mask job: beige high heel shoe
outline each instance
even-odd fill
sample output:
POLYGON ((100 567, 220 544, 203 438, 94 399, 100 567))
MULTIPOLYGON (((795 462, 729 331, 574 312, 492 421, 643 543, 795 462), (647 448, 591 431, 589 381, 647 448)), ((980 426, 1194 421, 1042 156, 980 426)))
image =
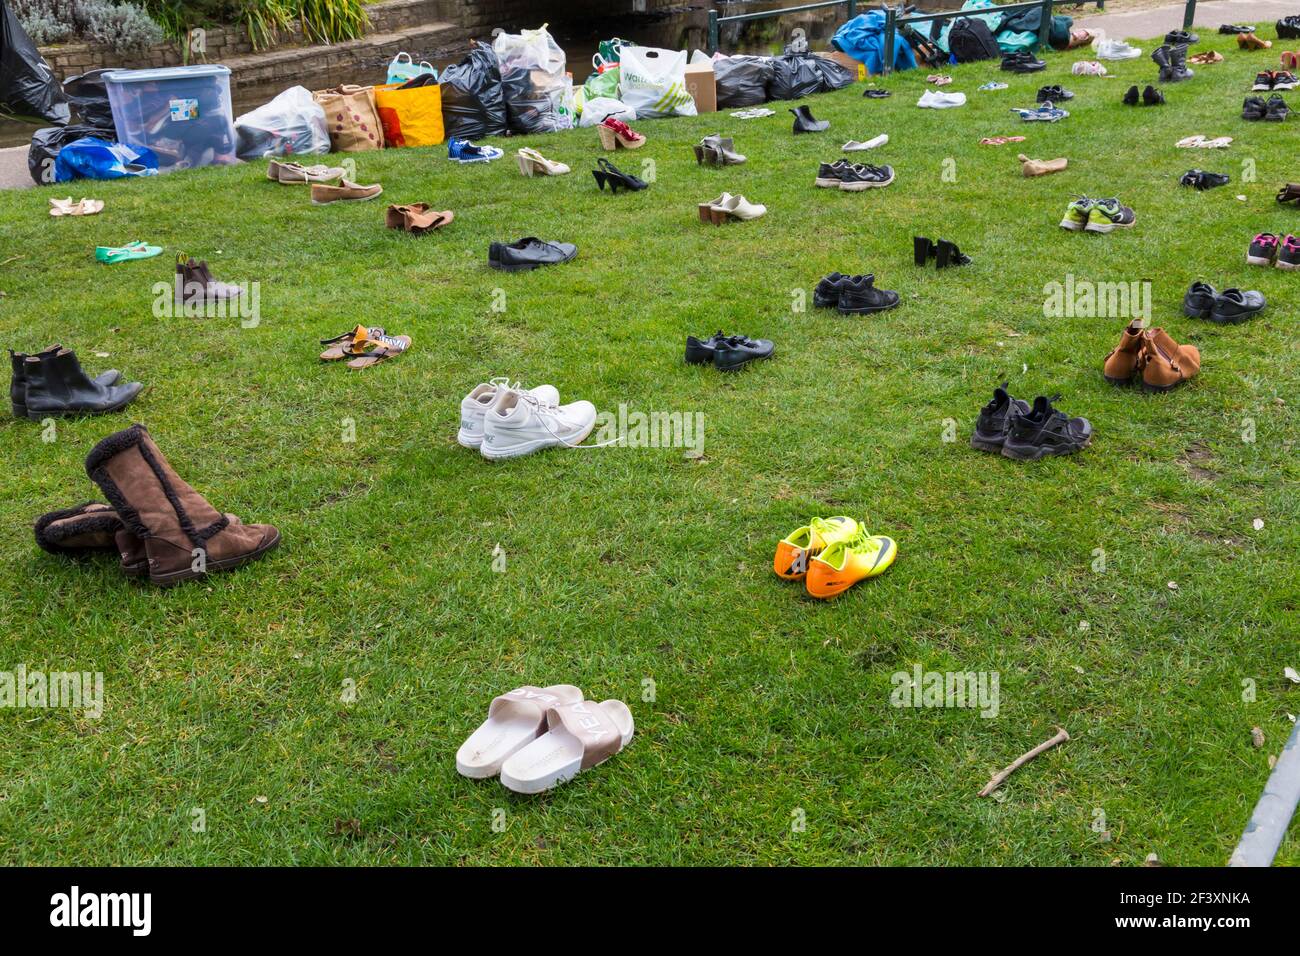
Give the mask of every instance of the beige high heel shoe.
POLYGON ((525 147, 520 149, 516 153, 517 161, 522 175, 529 177, 540 175, 552 176, 566 174, 572 171, 568 165, 547 159, 535 149, 525 147))

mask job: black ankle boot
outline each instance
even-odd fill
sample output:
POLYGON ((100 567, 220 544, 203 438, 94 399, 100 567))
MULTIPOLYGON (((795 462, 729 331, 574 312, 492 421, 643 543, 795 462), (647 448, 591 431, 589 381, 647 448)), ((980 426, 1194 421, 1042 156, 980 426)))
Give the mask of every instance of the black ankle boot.
POLYGON ((111 412, 126 406, 137 396, 143 387, 141 383, 105 385, 86 377, 72 350, 58 349, 23 358, 26 418, 37 420, 47 417, 111 412))
POLYGON ((1122 101, 1125 105, 1137 105, 1139 101, 1139 88, 1135 85, 1129 88, 1123 96, 1122 101))
POLYGON ((819 121, 813 117, 808 106, 804 105, 797 108, 791 108, 790 112, 794 114, 793 130, 795 134, 824 131, 830 126, 829 121, 819 121))
MULTIPOLYGON (((11 380, 10 394, 13 416, 20 418, 27 417, 26 397, 27 391, 27 377, 25 363, 27 359, 53 355, 61 349, 60 345, 56 344, 32 356, 10 350, 12 375, 11 380)), ((101 386, 111 386, 119 380, 121 374, 115 369, 109 369, 93 378, 94 383, 101 386)))

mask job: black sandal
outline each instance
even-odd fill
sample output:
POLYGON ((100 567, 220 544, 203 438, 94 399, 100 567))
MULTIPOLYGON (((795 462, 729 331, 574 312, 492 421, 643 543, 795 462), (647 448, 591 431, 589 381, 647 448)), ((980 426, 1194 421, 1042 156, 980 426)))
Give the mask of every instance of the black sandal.
POLYGON ((961 252, 957 245, 950 241, 940 239, 937 245, 936 262, 936 269, 942 269, 952 265, 961 266, 970 264, 972 258, 961 252))
POLYGON ((616 193, 620 187, 630 191, 638 191, 647 188, 648 184, 636 177, 622 172, 608 160, 602 157, 597 160, 598 170, 593 170, 593 176, 602 190, 607 182, 612 193, 616 193))

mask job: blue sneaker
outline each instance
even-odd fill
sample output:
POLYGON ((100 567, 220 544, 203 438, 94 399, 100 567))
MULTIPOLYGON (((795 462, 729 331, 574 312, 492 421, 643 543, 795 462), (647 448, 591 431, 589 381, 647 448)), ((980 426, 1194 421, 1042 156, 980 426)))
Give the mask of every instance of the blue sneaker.
POLYGON ((1023 121, 1038 121, 1055 122, 1069 116, 1068 111, 1055 106, 1051 101, 1043 103, 1035 109, 1012 108, 1011 112, 1016 112, 1023 121))
POLYGON ((989 81, 978 87, 977 90, 982 91, 994 91, 1003 90, 1008 88, 1008 84, 1006 83, 994 81, 989 81))
POLYGON ((449 141, 448 150, 448 158, 461 163, 489 162, 504 156, 502 149, 490 146, 477 146, 468 140, 453 138, 449 141))

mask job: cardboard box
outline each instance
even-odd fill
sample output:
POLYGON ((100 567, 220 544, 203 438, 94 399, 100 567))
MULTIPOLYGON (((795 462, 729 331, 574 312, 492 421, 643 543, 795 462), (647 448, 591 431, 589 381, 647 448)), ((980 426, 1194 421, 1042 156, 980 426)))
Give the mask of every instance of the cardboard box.
POLYGON ((698 114, 717 112, 717 98, 715 77, 711 63, 703 64, 687 64, 685 75, 685 90, 693 97, 698 114))
POLYGON ((840 51, 832 51, 818 52, 816 55, 830 59, 850 70, 857 81, 865 81, 868 72, 864 63, 840 51))

